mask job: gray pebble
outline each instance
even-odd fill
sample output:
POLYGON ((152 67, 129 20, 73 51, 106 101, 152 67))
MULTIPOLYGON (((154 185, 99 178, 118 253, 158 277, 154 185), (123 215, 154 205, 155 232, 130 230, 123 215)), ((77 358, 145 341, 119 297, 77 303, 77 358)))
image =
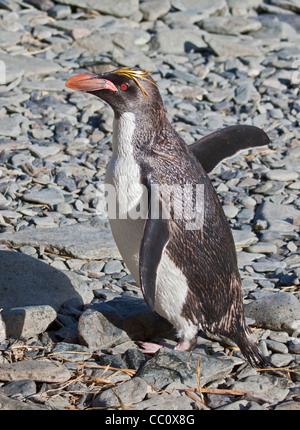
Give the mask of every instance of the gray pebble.
POLYGON ((247 248, 247 251, 253 253, 274 254, 272 253, 276 254, 277 250, 277 248, 276 244, 272 243, 263 242, 259 242, 247 248))
POLYGON ((0 364, 1 376, 1 381, 14 381, 28 379, 35 381, 52 383, 55 382, 63 382, 67 381, 71 377, 70 373, 66 367, 62 364, 58 366, 49 360, 43 359, 45 360, 25 360, 17 362, 11 363, 0 364))
POLYGON ((266 344, 269 350, 276 353, 286 354, 288 353, 288 349, 287 346, 280 342, 273 340, 266 339, 266 344))
POLYGON ((300 340, 296 338, 294 339, 289 340, 288 345, 288 351, 292 354, 300 354, 300 340))
POLYGON ((237 207, 229 205, 224 205, 223 208, 225 215, 229 218, 235 218, 239 211, 239 209, 237 207))
POLYGON ((119 271, 123 270, 123 266, 121 262, 118 260, 112 260, 108 262, 107 262, 104 267, 104 272, 107 274, 112 274, 119 271))
POLYGON ((282 292, 280 293, 272 293, 269 295, 265 295, 258 299, 248 304, 245 308, 245 313, 247 317, 254 318, 257 324, 260 326, 274 330, 283 330, 291 333, 300 328, 300 302, 292 295, 288 293, 282 292))
POLYGON ((70 6, 66 5, 55 5, 54 7, 48 10, 48 14, 52 17, 56 19, 63 19, 71 15, 72 11, 70 6))
POLYGON ((276 386, 267 376, 260 375, 256 376, 250 376, 241 381, 236 382, 231 385, 231 389, 251 392, 251 398, 261 403, 262 401, 271 403, 280 401, 284 399, 289 391, 289 388, 283 388, 276 386))
POLYGON ((298 180, 299 175, 297 172, 289 171, 291 170, 279 169, 273 169, 275 170, 270 170, 270 171, 266 173, 266 177, 271 180, 284 181, 298 180))
POLYGON ((293 360, 293 356, 289 354, 288 354, 275 353, 270 356, 270 360, 271 364, 272 365, 279 368, 288 366, 293 360))
POLYGON ((50 306, 46 305, 15 307, 2 311, 2 319, 6 327, 6 337, 31 337, 43 333, 56 318, 56 311, 50 306))
POLYGON ((16 399, 21 400, 36 393, 36 386, 35 382, 29 379, 24 379, 22 380, 14 381, 7 384, 2 388, 0 388, 0 392, 1 392, 7 396, 16 399))
POLYGON ((64 202, 64 196, 61 190, 57 188, 46 188, 44 189, 38 190, 34 190, 30 191, 23 196, 24 200, 35 203, 44 204, 48 205, 53 206, 59 203, 64 202))
POLYGON ((254 271, 261 273, 270 272, 274 272, 277 268, 283 269, 286 267, 286 263, 269 259, 270 260, 268 260, 261 262, 254 262, 252 265, 254 271))
MULTIPOLYGON (((147 393, 149 388, 147 383, 142 379, 136 376, 130 380, 125 382, 121 385, 115 388, 115 391, 125 405, 133 405, 142 401, 145 397, 147 393)), ((110 388, 101 392, 93 401, 93 407, 110 407, 119 406, 120 402, 115 394, 110 388)))

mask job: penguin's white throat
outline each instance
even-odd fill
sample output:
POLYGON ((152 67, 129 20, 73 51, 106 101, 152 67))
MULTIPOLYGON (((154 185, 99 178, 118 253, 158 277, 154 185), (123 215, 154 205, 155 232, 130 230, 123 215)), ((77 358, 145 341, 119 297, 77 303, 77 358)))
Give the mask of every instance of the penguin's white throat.
POLYGON ((119 118, 114 118, 113 127, 113 141, 112 143, 113 157, 133 157, 133 148, 134 150, 133 141, 134 134, 136 127, 136 121, 135 114, 130 112, 126 112, 121 114, 119 118))
POLYGON ((135 158, 134 153, 135 148, 134 144, 136 124, 135 116, 132 112, 127 112, 122 114, 119 118, 114 120, 113 133, 113 155, 108 167, 108 171, 106 177, 106 182, 114 185, 114 192, 113 194, 116 198, 116 205, 118 213, 116 217, 122 219, 130 217, 136 219, 142 217, 144 220, 147 215, 147 191, 141 182, 141 171, 140 166, 135 158))

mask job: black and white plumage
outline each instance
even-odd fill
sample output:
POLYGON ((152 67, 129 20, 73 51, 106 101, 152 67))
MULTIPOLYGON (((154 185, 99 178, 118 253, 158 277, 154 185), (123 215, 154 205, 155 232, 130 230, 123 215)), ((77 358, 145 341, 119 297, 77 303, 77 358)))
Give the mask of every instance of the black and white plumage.
MULTIPOLYGON (((181 350, 188 350, 194 347, 200 329, 219 336, 224 336, 234 341, 251 364, 259 364, 265 361, 258 348, 248 337, 249 332, 244 319, 240 276, 238 271, 236 252, 231 230, 223 211, 217 195, 207 174, 223 159, 231 156, 243 149, 267 144, 269 140, 266 134, 256 127, 234 126, 214 133, 189 146, 183 140, 168 121, 159 91, 149 72, 125 68, 99 75, 77 75, 67 81, 67 87, 92 93, 107 102, 114 109, 113 154, 107 168, 106 182, 116 189, 117 215, 109 220, 115 241, 125 262, 142 291, 147 304, 174 326, 178 333, 179 341, 175 348, 181 350), (175 217, 175 202, 182 202, 184 186, 195 186, 200 184, 203 192, 200 202, 194 192, 184 202, 192 214, 197 204, 197 211, 202 213, 201 228, 187 228, 187 219, 175 217), (153 189, 158 185, 172 188, 172 203, 169 217, 152 217, 151 212, 154 197, 153 189), (147 206, 141 209, 146 190, 147 206), (136 216, 130 216, 131 210, 136 216)), ((158 192, 157 199, 162 206, 162 197, 158 192)))

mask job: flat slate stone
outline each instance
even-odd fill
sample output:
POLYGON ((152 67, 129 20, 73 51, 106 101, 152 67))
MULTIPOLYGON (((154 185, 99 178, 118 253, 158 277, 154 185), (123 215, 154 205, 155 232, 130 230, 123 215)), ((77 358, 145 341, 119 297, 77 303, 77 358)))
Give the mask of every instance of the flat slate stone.
POLYGON ((32 57, 19 55, 12 55, 0 53, 0 61, 3 61, 7 67, 15 67, 20 70, 24 70, 25 76, 32 76, 36 77, 37 75, 44 76, 51 75, 57 72, 62 70, 61 66, 56 62, 51 60, 47 60, 43 58, 32 57))
POLYGON ((46 188, 37 191, 33 190, 23 195, 23 199, 30 202, 41 204, 45 204, 51 206, 64 202, 64 196, 62 191, 58 188, 46 188))
POLYGON ((254 222, 257 220, 265 220, 269 222, 269 223, 275 220, 280 220, 284 221, 291 222, 295 225, 300 225, 300 210, 296 209, 293 205, 276 204, 268 201, 265 201, 257 208, 254 220, 254 222))
POLYGON ((85 9, 89 9, 96 10, 102 13, 116 16, 121 17, 126 17, 131 15, 138 11, 139 5, 139 0, 128 0, 125 2, 116 2, 109 0, 101 0, 100 2, 96 0, 61 0, 60 3, 78 7, 85 9))
POLYGON ((45 407, 32 403, 33 404, 24 403, 24 402, 13 399, 1 393, 0 394, 0 411, 7 410, 45 410, 45 407))
POLYGON ((71 376, 70 372, 63 364, 57 365, 49 360, 24 360, 11 363, 0 364, 0 376, 1 381, 13 381, 25 379, 28 379, 41 382, 47 382, 51 383, 56 382, 64 382, 68 380, 71 376))
POLYGON ((80 276, 74 273, 60 271, 37 259, 28 255, 21 253, 9 251, 0 251, 0 299, 1 307, 6 311, 12 308, 28 306, 50 305, 56 311, 65 301, 76 298, 82 303, 88 303, 93 299, 93 294, 80 276))
POLYGON ((229 35, 237 35, 241 33, 246 33, 259 30, 262 26, 261 22, 250 19, 247 19, 243 17, 239 16, 214 16, 203 20, 201 27, 205 30, 212 33, 222 34, 229 35))
POLYGON ((233 229, 232 232, 236 248, 240 248, 244 247, 249 246, 258 242, 258 240, 257 236, 253 232, 245 230, 239 230, 233 229))
POLYGON ((11 234, 4 233, 0 235, 0 243, 6 243, 15 246, 31 245, 32 246, 44 246, 46 251, 81 259, 91 259, 118 258, 120 255, 109 228, 99 225, 95 225, 90 222, 74 224, 57 228, 41 229, 43 228, 36 229, 30 228, 11 234))
POLYGON ((192 29, 166 29, 162 30, 155 35, 152 40, 152 45, 153 49, 157 49, 161 52, 171 54, 182 54, 191 50, 195 48, 200 48, 207 47, 207 44, 204 42, 202 37, 204 32, 196 28, 192 29))
POLYGON ((161 348, 154 357, 147 361, 137 374, 140 377, 146 381, 150 385, 160 389, 173 382, 180 382, 192 387, 197 386, 197 374, 198 358, 201 357, 201 384, 204 385, 217 379, 224 377, 229 374, 234 366, 234 361, 230 359, 224 360, 196 353, 171 350, 165 348, 161 348))
POLYGON ((79 335, 82 344, 88 346, 91 350, 95 350, 109 347, 113 344, 125 342, 129 340, 149 340, 158 336, 163 337, 168 336, 173 334, 173 328, 167 321, 154 312, 149 309, 143 298, 134 296, 124 293, 124 294, 111 300, 97 304, 91 304, 89 309, 80 316, 78 326, 79 335))
POLYGON ((244 56, 258 56, 262 55, 260 51, 253 41, 245 40, 234 36, 222 35, 215 35, 207 33, 204 39, 215 53, 219 56, 229 58, 244 56))

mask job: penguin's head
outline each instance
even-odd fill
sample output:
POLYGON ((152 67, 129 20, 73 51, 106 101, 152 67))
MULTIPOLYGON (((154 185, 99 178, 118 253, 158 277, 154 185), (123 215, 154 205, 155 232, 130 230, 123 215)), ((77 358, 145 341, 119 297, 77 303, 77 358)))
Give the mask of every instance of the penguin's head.
POLYGON ((151 72, 138 69, 124 68, 101 74, 83 74, 74 76, 66 82, 66 86, 73 89, 94 94, 109 104, 114 109, 116 116, 126 112, 140 113, 147 109, 152 108, 156 109, 163 106, 163 104, 157 86, 151 76, 151 72))

